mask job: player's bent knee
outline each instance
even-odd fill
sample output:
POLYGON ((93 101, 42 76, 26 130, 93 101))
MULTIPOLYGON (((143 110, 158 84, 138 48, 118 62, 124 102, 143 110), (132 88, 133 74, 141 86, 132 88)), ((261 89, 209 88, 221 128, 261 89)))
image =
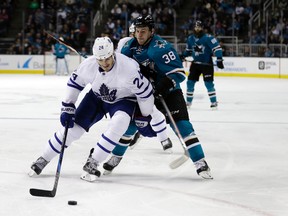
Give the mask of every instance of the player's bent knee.
POLYGON ((109 130, 113 133, 118 134, 120 138, 124 133, 125 133, 128 127, 131 120, 131 117, 125 112, 122 111, 118 111, 112 116, 110 125, 109 130))
POLYGON ((74 141, 78 140, 85 132, 85 130, 83 128, 76 124, 74 124, 74 127, 70 129, 68 130, 70 130, 67 135, 66 144, 68 146, 74 141))

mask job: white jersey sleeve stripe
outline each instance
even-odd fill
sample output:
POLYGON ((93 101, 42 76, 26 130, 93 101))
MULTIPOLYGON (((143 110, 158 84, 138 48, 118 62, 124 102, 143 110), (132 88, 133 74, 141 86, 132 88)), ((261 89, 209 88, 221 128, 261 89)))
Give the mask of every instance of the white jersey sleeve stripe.
POLYGON ((69 86, 77 89, 81 91, 85 88, 81 86, 75 82, 70 78, 67 84, 69 86))
POLYGON ((185 72, 183 68, 177 68, 176 70, 172 70, 172 71, 166 73, 166 75, 173 74, 178 74, 186 78, 185 72))
POLYGON ((139 98, 148 98, 153 94, 153 90, 151 90, 149 94, 145 96, 139 98))
POLYGON ((138 96, 137 97, 139 96, 141 98, 146 98, 150 96, 153 92, 153 91, 152 87, 150 83, 149 82, 145 89, 141 92, 139 93, 134 93, 138 96), (146 92, 146 97, 145 95, 146 92), (148 95, 147 93, 148 91, 148 95))

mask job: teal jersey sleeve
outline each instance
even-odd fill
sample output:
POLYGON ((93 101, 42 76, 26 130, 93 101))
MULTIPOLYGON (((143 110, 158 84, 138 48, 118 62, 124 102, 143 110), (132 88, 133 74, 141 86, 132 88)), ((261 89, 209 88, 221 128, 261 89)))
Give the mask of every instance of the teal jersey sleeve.
POLYGON ((186 45, 186 49, 185 50, 182 54, 184 55, 182 56, 189 57, 187 56, 192 56, 192 44, 194 44, 193 39, 194 41, 193 35, 190 35, 187 39, 186 45))
POLYGON ((131 50, 131 46, 132 48, 134 43, 135 45, 136 41, 135 40, 137 39, 133 38, 131 40, 127 41, 124 45, 121 50, 121 53, 131 58, 133 58, 133 51, 132 53, 133 47, 131 50))
POLYGON ((212 52, 214 55, 215 56, 218 58, 222 58, 223 56, 222 48, 221 47, 217 39, 214 37, 210 35, 207 35, 207 38, 206 42, 208 46, 209 46, 212 51, 212 52))

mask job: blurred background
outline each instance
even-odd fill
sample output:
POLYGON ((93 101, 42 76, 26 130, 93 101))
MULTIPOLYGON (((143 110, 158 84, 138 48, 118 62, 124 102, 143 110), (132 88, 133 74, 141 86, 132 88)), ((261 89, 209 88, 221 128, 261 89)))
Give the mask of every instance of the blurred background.
POLYGON ((9 54, 42 55, 46 52, 50 52, 55 41, 46 35, 44 31, 49 31, 58 37, 62 37, 77 50, 86 54, 91 54, 91 50, 95 37, 107 35, 116 43, 123 37, 128 35, 128 29, 130 22, 141 14, 152 14, 156 24, 156 32, 174 45, 179 54, 185 49, 186 37, 191 33, 193 21, 199 19, 204 22, 206 31, 216 36, 221 43, 225 56, 236 57, 240 56, 251 57, 287 57, 288 29, 288 9, 286 0, 167 0, 1 0, 0 7, 0 54, 9 54))

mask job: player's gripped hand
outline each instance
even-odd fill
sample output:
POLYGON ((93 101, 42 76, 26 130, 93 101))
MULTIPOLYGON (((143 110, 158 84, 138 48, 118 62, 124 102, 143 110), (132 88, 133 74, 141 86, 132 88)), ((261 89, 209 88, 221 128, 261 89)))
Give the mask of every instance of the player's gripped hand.
POLYGON ((67 124, 68 124, 68 128, 72 128, 74 126, 75 114, 76 107, 75 106, 73 103, 68 103, 62 102, 62 106, 61 111, 60 121, 63 127, 64 126, 67 124))

